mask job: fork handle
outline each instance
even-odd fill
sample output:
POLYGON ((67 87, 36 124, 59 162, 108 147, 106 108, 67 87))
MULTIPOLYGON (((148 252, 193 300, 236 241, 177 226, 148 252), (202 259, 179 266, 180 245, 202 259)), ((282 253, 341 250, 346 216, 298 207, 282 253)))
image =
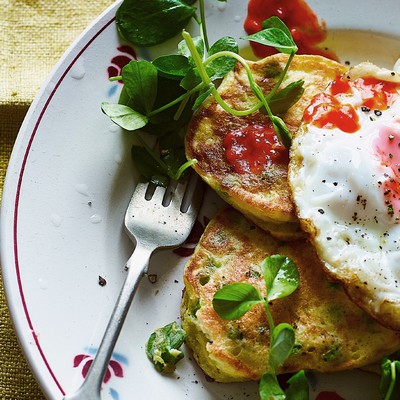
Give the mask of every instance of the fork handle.
POLYGON ((154 249, 143 246, 138 242, 134 252, 127 262, 128 273, 121 290, 98 350, 87 375, 80 388, 74 394, 65 396, 63 400, 94 400, 101 399, 100 395, 101 385, 115 346, 130 306, 140 281, 143 276, 147 271, 150 257, 154 249))

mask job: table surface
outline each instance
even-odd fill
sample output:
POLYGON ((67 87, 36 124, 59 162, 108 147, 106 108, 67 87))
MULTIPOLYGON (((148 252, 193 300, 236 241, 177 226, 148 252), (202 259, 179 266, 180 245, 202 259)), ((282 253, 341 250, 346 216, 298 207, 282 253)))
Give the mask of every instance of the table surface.
MULTIPOLYGON (((112 4, 113 0, 97 0, 93 2, 77 2, 73 0, 24 0, 0 0, 1 15, 0 20, 0 202, 9 157, 23 119, 33 99, 53 67, 68 47, 93 20, 112 4)), ((3 282, 0 275, 0 400, 41 400, 45 398, 29 368, 15 334, 5 296, 3 282)))

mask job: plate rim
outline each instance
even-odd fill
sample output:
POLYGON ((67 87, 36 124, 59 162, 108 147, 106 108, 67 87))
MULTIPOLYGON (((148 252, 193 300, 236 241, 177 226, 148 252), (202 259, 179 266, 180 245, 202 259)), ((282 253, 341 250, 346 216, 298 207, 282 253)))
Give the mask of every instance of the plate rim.
POLYGON ((45 396, 51 398, 56 398, 57 394, 64 396, 65 392, 61 383, 56 376, 44 353, 31 320, 24 293, 23 283, 21 279, 18 255, 18 210, 22 184, 26 164, 32 144, 44 115, 60 85, 78 60, 102 32, 115 22, 115 12, 122 0, 117 0, 94 19, 68 47, 47 76, 29 107, 20 127, 10 155, 5 176, 0 207, 0 249, 1 271, 6 301, 15 334, 28 365, 45 396), (15 287, 19 291, 16 297, 15 287), (32 350, 32 340, 35 346, 32 350), (8 237, 11 232, 12 238, 8 237))

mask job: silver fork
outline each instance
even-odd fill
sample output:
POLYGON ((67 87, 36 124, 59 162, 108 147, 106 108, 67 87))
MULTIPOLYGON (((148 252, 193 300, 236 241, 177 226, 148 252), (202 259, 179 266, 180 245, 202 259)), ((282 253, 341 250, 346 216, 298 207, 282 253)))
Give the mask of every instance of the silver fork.
POLYGON ((150 257, 156 249, 177 247, 185 241, 189 234, 196 219, 202 200, 202 187, 196 174, 191 170, 191 177, 184 183, 177 183, 175 187, 164 188, 138 183, 127 209, 125 217, 125 225, 128 235, 136 245, 133 253, 125 265, 128 272, 98 350, 87 375, 83 383, 75 393, 65 396, 63 400, 101 400, 100 394, 103 378, 132 300, 141 279, 147 272, 150 257))

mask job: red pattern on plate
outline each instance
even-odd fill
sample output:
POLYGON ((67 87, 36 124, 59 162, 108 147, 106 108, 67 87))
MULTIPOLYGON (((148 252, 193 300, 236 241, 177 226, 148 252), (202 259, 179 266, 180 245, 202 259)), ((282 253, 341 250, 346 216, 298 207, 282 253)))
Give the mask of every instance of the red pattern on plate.
MULTIPOLYGON (((113 57, 110 62, 110 65, 107 70, 109 78, 121 75, 122 69, 123 67, 133 60, 137 60, 137 55, 134 49, 126 45, 122 45, 117 48, 119 54, 113 57)), ((121 83, 123 82, 118 81, 121 83)))

